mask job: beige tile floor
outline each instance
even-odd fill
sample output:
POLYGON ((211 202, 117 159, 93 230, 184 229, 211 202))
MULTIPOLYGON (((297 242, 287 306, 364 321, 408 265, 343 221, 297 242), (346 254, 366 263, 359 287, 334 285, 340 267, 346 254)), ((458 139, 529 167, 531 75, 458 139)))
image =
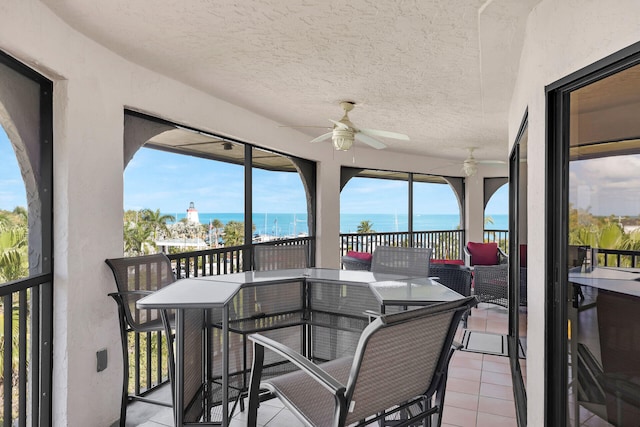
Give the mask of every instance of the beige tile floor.
MULTIPOLYGON (((462 427, 517 427, 509 362, 508 357, 462 351, 456 351, 450 364, 442 426, 445 427, 457 426, 462 427)), ((507 334, 508 313, 506 309, 492 304, 480 304, 472 313, 468 320, 468 329, 499 334, 507 334)), ((258 414, 258 426, 263 427, 295 427, 304 426, 276 398, 261 404, 258 414)), ((131 426, 148 427, 172 426, 171 409, 161 407, 145 420, 135 417, 131 426)), ((234 417, 230 427, 246 426, 246 412, 239 412, 234 417)), ((462 340, 463 330, 460 326, 457 339, 462 340)), ((523 369, 526 373, 525 360, 521 360, 523 369)))

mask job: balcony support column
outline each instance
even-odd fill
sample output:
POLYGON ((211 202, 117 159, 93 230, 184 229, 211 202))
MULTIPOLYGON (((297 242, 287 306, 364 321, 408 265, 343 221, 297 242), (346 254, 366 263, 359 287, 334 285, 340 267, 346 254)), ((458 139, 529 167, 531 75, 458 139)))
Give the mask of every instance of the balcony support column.
POLYGON ((318 168, 317 191, 317 210, 316 259, 316 266, 328 268, 339 268, 340 262, 340 164, 336 162, 318 162, 318 168))
POLYGON ((472 241, 479 242, 483 242, 484 220, 484 177, 479 174, 466 178, 465 183, 465 216, 466 242, 472 241))

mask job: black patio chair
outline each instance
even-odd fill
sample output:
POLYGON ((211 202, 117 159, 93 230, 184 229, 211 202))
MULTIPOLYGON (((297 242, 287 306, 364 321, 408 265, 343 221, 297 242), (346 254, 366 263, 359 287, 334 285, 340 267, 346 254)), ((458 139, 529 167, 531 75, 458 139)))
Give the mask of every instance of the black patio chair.
MULTIPOLYGON (((168 357, 167 375, 171 385, 173 381, 174 366, 173 345, 173 336, 172 327, 174 314, 164 310, 143 310, 136 307, 136 301, 175 281, 170 260, 163 254, 155 254, 146 256, 106 259, 105 261, 112 271, 116 282, 117 292, 107 294, 117 302, 122 346, 123 366, 123 379, 120 422, 120 426, 125 426, 127 405, 130 401, 137 400, 169 407, 173 406, 174 397, 172 388, 172 403, 152 399, 145 397, 145 392, 151 390, 151 378, 147 378, 147 390, 140 391, 140 384, 136 381, 134 393, 129 393, 129 362, 128 339, 129 334, 140 333, 146 334, 149 341, 153 332, 157 332, 157 339, 161 342, 163 333, 166 337, 168 357)), ((158 383, 162 382, 159 377, 158 383)))
POLYGON ((428 307, 380 316, 370 323, 361 334, 355 354, 317 365, 281 343, 256 334, 249 337, 254 343, 254 356, 250 384, 248 426, 255 427, 261 390, 275 394, 305 425, 341 427, 355 423, 359 426, 399 415, 406 420, 393 425, 409 426, 421 421, 426 425, 430 420, 436 426, 440 426, 446 386, 448 365, 454 350, 453 339, 462 316, 478 302, 474 296, 451 302, 435 304, 428 307), (300 370, 262 381, 262 372, 265 349, 286 358, 297 366, 300 370))
MULTIPOLYGON (((433 263, 430 267, 430 276, 435 278, 437 282, 442 284, 464 296, 471 296, 472 274, 471 269, 467 266, 455 264, 445 264, 433 263)), ((467 318, 470 313, 466 313, 463 319, 465 329, 467 326, 467 318)))
POLYGON ((432 249, 428 248, 394 247, 390 246, 377 246, 374 251, 371 266, 371 271, 377 273, 400 274, 413 277, 429 277, 429 272, 432 249))
POLYGON ((256 271, 262 271, 280 269, 284 269, 305 268, 310 266, 310 249, 308 243, 303 244, 289 245, 258 244, 253 247, 253 269, 256 271))
MULTIPOLYGON (((248 388, 249 363, 252 357, 252 348, 246 339, 249 334, 259 332, 275 339, 282 340, 302 350, 304 325, 303 300, 303 283, 294 282, 285 284, 243 287, 233 298, 229 312, 229 359, 229 398, 234 401, 231 413, 238 407, 244 412, 244 401, 248 388)), ((294 269, 310 267, 310 248, 308 243, 292 245, 275 245, 271 243, 254 244, 252 264, 254 271, 267 271, 279 269, 294 269)), ((221 380, 223 373, 220 355, 214 354, 211 375, 212 402, 215 406, 220 403, 222 394, 221 380)), ((212 342, 219 342, 222 338, 222 312, 213 310, 210 314, 213 327, 210 331, 212 342)), ((284 362, 278 357, 272 357, 266 364, 270 373, 276 375, 293 369, 292 365, 284 362)))

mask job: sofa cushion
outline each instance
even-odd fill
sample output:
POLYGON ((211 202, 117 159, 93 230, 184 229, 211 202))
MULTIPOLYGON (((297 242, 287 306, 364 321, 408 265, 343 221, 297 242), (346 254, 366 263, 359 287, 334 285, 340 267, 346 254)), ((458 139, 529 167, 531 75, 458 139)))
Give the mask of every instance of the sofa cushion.
POLYGON ((465 264, 464 260, 460 260, 454 259, 455 260, 445 259, 432 259, 430 262, 433 264, 448 264, 463 265, 465 264))
POLYGON ((371 253, 363 252, 352 251, 348 251, 346 255, 353 258, 359 259, 365 261, 371 261, 372 259, 372 255, 371 253))
POLYGON ((499 264, 498 250, 498 246, 496 242, 490 243, 483 243, 469 242, 467 245, 468 250, 472 257, 472 261, 474 265, 495 265, 499 264))

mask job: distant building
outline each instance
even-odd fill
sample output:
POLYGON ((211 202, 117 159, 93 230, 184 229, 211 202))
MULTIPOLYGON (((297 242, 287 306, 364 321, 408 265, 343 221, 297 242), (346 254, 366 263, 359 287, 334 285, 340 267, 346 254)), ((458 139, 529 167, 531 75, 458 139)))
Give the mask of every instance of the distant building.
POLYGON ((194 202, 190 202, 189 208, 187 210, 187 222, 192 223, 199 223, 199 217, 198 212, 194 205, 194 202))

